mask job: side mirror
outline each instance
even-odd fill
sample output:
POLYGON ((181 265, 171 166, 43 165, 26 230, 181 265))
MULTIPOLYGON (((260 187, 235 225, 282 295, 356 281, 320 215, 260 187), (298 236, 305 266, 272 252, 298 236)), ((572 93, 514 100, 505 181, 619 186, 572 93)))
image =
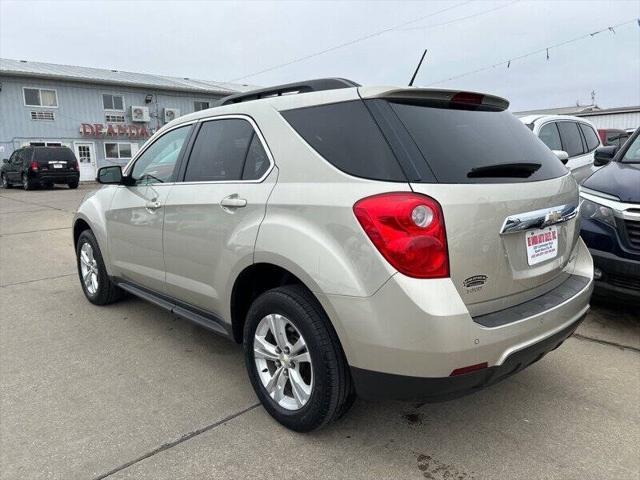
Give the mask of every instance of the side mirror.
POLYGON ((568 153, 566 151, 558 150, 552 150, 552 151, 561 162, 566 165, 568 161, 569 157, 568 153))
POLYGON ((3 160, 2 158, 2 163, 6 163, 5 164, 9 162, 9 159, 5 158, 3 160))
POLYGON ((594 166, 600 167, 609 163, 615 156, 618 150, 619 146, 604 146, 596 149, 594 155, 594 166))
POLYGON ((103 167, 99 169, 97 174, 96 181, 101 184, 121 184, 123 179, 122 170, 120 166, 116 165, 117 166, 111 166, 103 167))

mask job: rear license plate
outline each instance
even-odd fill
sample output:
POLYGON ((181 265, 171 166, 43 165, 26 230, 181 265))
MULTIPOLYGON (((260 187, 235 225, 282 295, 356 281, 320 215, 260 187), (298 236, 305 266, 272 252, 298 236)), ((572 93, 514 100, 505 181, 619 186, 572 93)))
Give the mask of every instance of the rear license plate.
POLYGON ((527 252, 527 259, 529 266, 534 265, 556 257, 558 253, 558 230, 556 226, 551 226, 544 229, 539 229, 527 231, 525 237, 527 252))
POLYGON ((63 167, 63 165, 61 164, 53 164, 53 168, 58 169, 64 168, 63 167))

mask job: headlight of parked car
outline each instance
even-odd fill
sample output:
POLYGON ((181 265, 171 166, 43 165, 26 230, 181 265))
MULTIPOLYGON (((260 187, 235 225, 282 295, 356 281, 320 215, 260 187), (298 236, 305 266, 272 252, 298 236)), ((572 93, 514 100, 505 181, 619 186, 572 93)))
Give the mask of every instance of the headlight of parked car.
POLYGON ((615 218, 612 209, 610 208, 587 199, 583 198, 580 209, 580 214, 582 218, 596 220, 615 228, 616 226, 615 218))

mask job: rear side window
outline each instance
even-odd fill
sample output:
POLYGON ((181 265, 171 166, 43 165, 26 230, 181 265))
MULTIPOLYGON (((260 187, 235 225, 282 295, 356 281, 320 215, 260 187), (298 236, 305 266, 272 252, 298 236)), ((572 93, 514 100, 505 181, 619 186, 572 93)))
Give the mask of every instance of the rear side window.
POLYGON ((557 122, 561 137, 564 151, 568 153, 569 157, 580 155, 584 153, 582 141, 577 123, 568 121, 557 122))
POLYGON ((562 146, 558 129, 555 122, 546 124, 540 129, 539 136, 540 140, 552 150, 562 150, 562 146))
POLYGON ((487 111, 467 109, 440 108, 433 106, 391 102, 393 110, 409 132, 438 181, 442 183, 504 183, 538 181, 563 176, 568 172, 553 153, 519 120, 507 111, 487 111))
POLYGON ((205 122, 200 129, 192 150, 186 170, 184 181, 236 181, 242 179, 243 169, 246 157, 254 135, 253 127, 246 120, 238 119, 222 119, 205 122))
POLYGON ((269 160, 265 151, 256 133, 254 131, 248 150, 243 171, 242 178, 244 180, 256 180, 261 178, 266 172, 269 166, 269 160))
POLYGON ((593 150, 598 147, 599 143, 599 139, 595 131, 589 126, 585 124, 580 124, 580 129, 581 129, 587 144, 587 148, 589 152, 593 150))
POLYGON ((406 182, 406 178, 384 137, 363 102, 357 100, 346 102, 288 110, 281 113, 287 121, 308 144, 330 163, 345 173, 359 177, 377 180, 406 182))

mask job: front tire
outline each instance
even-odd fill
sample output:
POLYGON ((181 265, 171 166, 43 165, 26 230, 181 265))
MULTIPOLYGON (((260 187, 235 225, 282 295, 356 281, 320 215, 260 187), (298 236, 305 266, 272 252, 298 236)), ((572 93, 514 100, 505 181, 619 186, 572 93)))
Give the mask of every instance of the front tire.
POLYGON ((0 176, 1 184, 3 189, 8 189, 12 187, 12 186, 8 181, 5 174, 4 173, 0 176))
POLYGON ((336 334, 328 318, 320 305, 310 292, 300 285, 291 285, 270 290, 259 296, 250 307, 244 328, 244 348, 246 365, 251 382, 258 397, 269 414, 287 428, 300 432, 313 431, 342 416, 351 405, 354 398, 353 388, 347 362, 336 334))
POLYGON ((79 182, 77 181, 73 182, 68 183, 68 187, 71 189, 75 189, 78 188, 79 184, 79 182))
POLYGON ((79 277, 84 294, 91 303, 98 305, 106 305, 114 302, 120 299, 123 295, 123 291, 112 282, 108 275, 97 241, 91 230, 84 230, 80 235, 76 247, 77 265, 79 277))

